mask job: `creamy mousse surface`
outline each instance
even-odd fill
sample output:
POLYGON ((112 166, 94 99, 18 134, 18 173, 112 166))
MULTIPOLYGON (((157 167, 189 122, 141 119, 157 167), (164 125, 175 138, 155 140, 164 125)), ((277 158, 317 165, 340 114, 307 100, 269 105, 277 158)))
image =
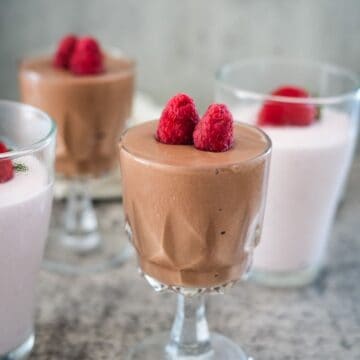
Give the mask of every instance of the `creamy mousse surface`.
MULTIPOLYGON (((348 114, 341 111, 324 107, 321 111, 321 118, 310 126, 298 127, 291 126, 279 127, 266 126, 262 128, 272 139, 272 156, 264 224, 261 242, 254 256, 254 269, 263 271, 284 272, 289 272, 318 267, 323 260, 328 237, 347 174, 349 170, 356 141, 356 128, 348 114)), ((256 122, 259 110, 259 106, 246 106, 232 109, 235 118, 252 124, 256 122)))
POLYGON ((18 160, 29 169, 24 172, 16 172, 14 178, 5 183, 0 183, 0 287, 1 291, 0 300, 0 348, 0 357, 22 344, 33 332, 34 305, 36 280, 40 265, 49 224, 52 197, 46 169, 34 156, 27 156, 18 160))
POLYGON ((80 175, 89 175, 99 176, 111 170, 116 163, 117 153, 117 142, 126 121, 130 117, 134 87, 134 66, 133 62, 124 58, 107 55, 104 61, 105 72, 95 75, 77 76, 66 70, 55 68, 52 64, 52 56, 43 56, 25 59, 20 65, 19 78, 21 97, 22 101, 37 107, 48 113, 56 121, 58 129, 56 160, 56 167, 58 172, 69 177, 80 175))
POLYGON ((230 281, 237 280, 246 272, 251 262, 252 251, 258 241, 263 216, 262 212, 268 167, 269 145, 265 136, 260 130, 246 125, 235 124, 234 129, 235 145, 228 151, 216 153, 201 151, 190 145, 170 145, 159 143, 155 138, 157 121, 151 121, 129 129, 123 136, 120 145, 120 163, 122 175, 124 206, 126 219, 132 231, 132 240, 137 251, 141 268, 148 275, 165 284, 186 287, 210 287, 224 284, 230 281))

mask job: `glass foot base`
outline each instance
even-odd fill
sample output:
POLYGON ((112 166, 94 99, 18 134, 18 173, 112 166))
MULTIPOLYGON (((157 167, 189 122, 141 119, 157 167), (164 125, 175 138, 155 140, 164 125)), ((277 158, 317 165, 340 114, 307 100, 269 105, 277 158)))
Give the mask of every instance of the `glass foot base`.
POLYGON ((320 264, 315 266, 309 267, 300 270, 294 271, 288 271, 284 272, 280 271, 265 271, 258 269, 254 267, 251 272, 249 279, 259 284, 271 287, 277 287, 281 288, 290 287, 299 287, 307 285, 311 283, 315 280, 321 269, 320 264))
POLYGON ((44 258, 43 267, 48 270, 65 274, 85 274, 99 272, 118 266, 125 262, 133 253, 133 248, 125 236, 122 237, 114 231, 114 233, 101 233, 100 238, 98 232, 96 239, 85 239, 84 243, 90 246, 76 246, 76 239, 71 239, 63 233, 60 232, 56 233, 52 232, 46 246, 44 258))
POLYGON ((212 352, 201 356, 185 356, 169 355, 164 351, 169 340, 169 334, 156 335, 147 339, 133 350, 132 350, 127 359, 132 360, 204 360, 251 360, 245 354, 240 347, 229 339, 217 333, 211 335, 211 342, 213 350, 212 352))
POLYGON ((6 354, 0 355, 0 360, 23 360, 27 358, 31 351, 34 345, 35 339, 34 335, 32 333, 32 335, 28 337, 28 339, 15 349, 10 352, 6 354))

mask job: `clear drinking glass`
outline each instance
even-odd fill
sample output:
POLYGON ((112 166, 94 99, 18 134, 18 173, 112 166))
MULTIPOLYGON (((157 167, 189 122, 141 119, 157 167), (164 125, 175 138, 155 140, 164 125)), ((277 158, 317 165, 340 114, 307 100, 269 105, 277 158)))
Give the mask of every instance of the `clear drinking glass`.
POLYGON ((130 129, 123 135, 120 147, 120 162, 127 233, 137 252, 141 273, 154 290, 160 292, 169 290, 178 294, 178 305, 171 333, 158 335, 149 338, 130 353, 129 359, 154 360, 169 359, 246 360, 246 356, 242 349, 230 340, 219 334, 210 334, 205 314, 204 295, 211 293, 223 293, 246 275, 251 264, 253 251, 258 242, 261 231, 271 147, 270 139, 259 129, 248 125, 237 125, 243 130, 262 140, 262 146, 256 155, 245 160, 238 157, 232 163, 225 163, 229 154, 202 152, 190 146, 180 146, 157 144, 154 135, 157 122, 151 122, 130 129), (128 139, 137 144, 130 148, 128 139))
POLYGON ((117 166, 117 142, 131 113, 134 88, 135 62, 123 56, 118 49, 108 48, 105 52, 105 73, 86 76, 76 76, 67 71, 53 68, 51 54, 27 57, 21 62, 19 70, 19 80, 21 97, 24 102, 38 107, 50 114, 57 124, 58 130, 56 156, 56 167, 58 178, 67 183, 68 190, 64 207, 61 216, 61 224, 58 231, 51 234, 45 253, 45 265, 48 269, 71 274, 87 273, 101 271, 119 265, 131 255, 131 248, 126 241, 122 241, 106 228, 102 228, 88 188, 98 179, 107 177, 117 166))
POLYGON ((235 120, 256 124, 262 110, 269 106, 281 108, 284 115, 296 121, 302 110, 314 109, 317 115, 314 124, 307 126, 262 126, 263 130, 271 137, 273 145, 272 163, 269 180, 269 188, 261 243, 254 257, 252 278, 260 283, 276 286, 291 286, 308 284, 315 278, 324 263, 327 242, 338 204, 344 192, 347 177, 352 161, 357 137, 359 114, 359 80, 354 73, 335 66, 313 62, 278 59, 258 59, 232 63, 222 66, 216 75, 215 99, 219 102, 224 102, 228 104, 234 115, 235 120), (275 89, 285 85, 294 85, 306 89, 311 95, 307 98, 301 98, 274 96, 268 95, 275 89))
POLYGON ((12 178, 8 177, 6 182, 0 181, 0 313, 0 359, 5 360, 23 359, 32 349, 34 342, 34 321, 35 287, 48 231, 51 209, 54 174, 55 139, 56 127, 53 121, 44 113, 33 107, 10 101, 0 101, 0 141, 6 144, 8 152, 0 153, 0 180, 12 166, 14 172, 12 178))

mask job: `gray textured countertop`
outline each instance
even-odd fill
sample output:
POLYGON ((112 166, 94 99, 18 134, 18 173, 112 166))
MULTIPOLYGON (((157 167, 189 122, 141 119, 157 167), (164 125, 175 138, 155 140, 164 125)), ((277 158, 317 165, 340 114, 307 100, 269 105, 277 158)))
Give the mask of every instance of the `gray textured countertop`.
MULTIPOLYGON (((219 331, 235 340, 256 360, 333 360, 342 359, 353 360, 360 359, 360 287, 359 283, 360 269, 360 166, 354 166, 345 202, 339 211, 331 242, 327 267, 314 284, 302 289, 285 290, 264 288, 249 282, 244 283, 228 292, 225 296, 211 296, 208 303, 208 316, 211 329, 219 331)), ((37 340, 31 359, 79 359, 123 359, 130 348, 147 335, 162 331, 169 331, 175 308, 175 296, 171 294, 156 294, 137 273, 134 259, 121 268, 96 275, 76 277, 66 277, 42 271, 39 284, 39 298, 36 322, 37 340)), ((117 203, 98 204, 99 210, 117 215, 122 207, 117 203)), ((115 221, 112 226, 118 226, 115 221)))

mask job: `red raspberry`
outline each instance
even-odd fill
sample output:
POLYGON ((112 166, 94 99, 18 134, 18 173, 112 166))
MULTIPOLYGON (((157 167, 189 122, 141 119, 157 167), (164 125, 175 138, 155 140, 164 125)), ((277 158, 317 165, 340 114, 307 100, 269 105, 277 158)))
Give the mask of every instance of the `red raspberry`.
MULTIPOLYGON (((14 175, 14 173, 13 166, 11 160, 7 159, 0 159, 0 183, 4 183, 12 179, 14 175)), ((0 153, 4 153, 8 151, 8 150, 4 143, 0 142, 0 153)))
MULTIPOLYGON (((316 106, 309 104, 302 104, 273 101, 270 100, 265 102, 259 113, 257 123, 260 126, 306 126, 310 125, 315 121, 317 114, 316 106)), ((271 95, 296 98, 309 98, 309 93, 304 89, 293 86, 283 86, 273 91, 271 95)))
POLYGON ((233 117, 225 104, 211 104, 208 108, 205 114, 196 127, 193 136, 195 147, 200 150, 216 152, 221 152, 229 150, 232 146, 234 141, 233 130, 233 117))
POLYGON ((53 59, 53 64, 55 67, 67 69, 69 67, 70 59, 72 55, 76 45, 77 39, 75 35, 70 34, 61 39, 56 52, 53 59))
POLYGON ((309 93, 304 89, 299 87, 288 85, 290 86, 283 86, 276 89, 272 92, 272 95, 282 96, 291 97, 309 97, 309 93))
POLYGON ((88 37, 83 37, 77 41, 73 54, 70 60, 70 69, 74 74, 79 75, 87 75, 98 74, 104 71, 103 59, 103 55, 100 47, 98 43, 94 38, 88 37))
POLYGON ((195 127, 199 120, 199 116, 193 99, 186 94, 180 93, 171 98, 166 105, 161 115, 157 129, 156 138, 159 142, 167 144, 180 145, 192 144, 193 139, 192 135, 195 127))

